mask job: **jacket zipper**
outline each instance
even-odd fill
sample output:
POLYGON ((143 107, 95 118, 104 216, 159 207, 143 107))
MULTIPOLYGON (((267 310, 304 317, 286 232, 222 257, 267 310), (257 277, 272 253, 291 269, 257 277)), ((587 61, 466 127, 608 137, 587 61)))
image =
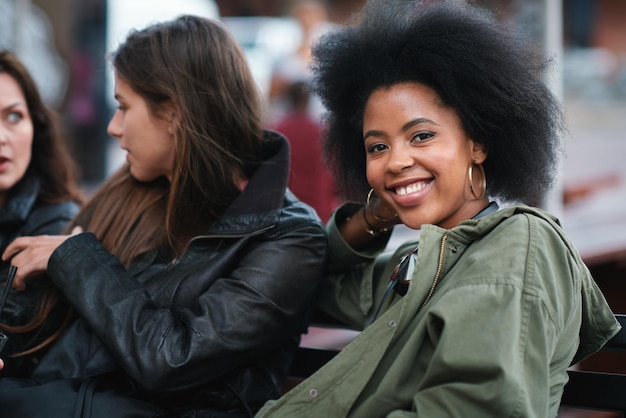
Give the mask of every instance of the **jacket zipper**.
POLYGON ((444 235, 442 239, 440 250, 438 265, 435 277, 429 292, 426 298, 420 308, 421 309, 428 303, 432 296, 434 292, 440 278, 443 263, 443 259, 445 247, 448 235, 444 235))

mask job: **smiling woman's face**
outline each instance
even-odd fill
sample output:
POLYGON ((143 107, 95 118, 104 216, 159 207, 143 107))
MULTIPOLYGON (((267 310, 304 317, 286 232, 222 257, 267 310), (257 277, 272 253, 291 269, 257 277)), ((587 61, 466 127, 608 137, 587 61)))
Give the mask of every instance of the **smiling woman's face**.
POLYGON ((4 206, 9 190, 22 179, 31 161, 34 128, 25 97, 19 84, 9 73, 0 73, 0 207, 4 206))
POLYGON ((402 83, 375 90, 368 99, 364 112, 363 125, 363 135, 366 154, 366 168, 368 181, 378 196, 394 208, 405 225, 418 230, 422 224, 433 224, 446 228, 454 227, 460 222, 475 215, 488 204, 488 197, 475 198, 471 193, 468 183, 468 170, 471 162, 479 164, 485 160, 486 154, 481 146, 467 136, 455 111, 444 106, 434 90, 427 86, 416 83, 402 83))

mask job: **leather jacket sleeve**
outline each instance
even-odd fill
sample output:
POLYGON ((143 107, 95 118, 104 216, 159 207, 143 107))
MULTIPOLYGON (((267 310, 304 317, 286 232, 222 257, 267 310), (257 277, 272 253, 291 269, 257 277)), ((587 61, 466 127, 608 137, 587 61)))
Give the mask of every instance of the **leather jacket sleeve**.
POLYGON ((191 245, 178 263, 163 270, 150 285, 132 276, 116 258, 104 249, 91 233, 82 233, 67 240, 53 253, 48 266, 48 274, 62 290, 91 330, 103 343, 118 365, 147 390, 180 390, 213 381, 241 365, 252 361, 277 349, 288 339, 301 334, 303 313, 312 301, 318 279, 322 276, 326 254, 326 237, 320 225, 307 221, 279 231, 260 231, 254 239, 246 237, 240 239, 218 258, 203 257, 201 245, 191 245))

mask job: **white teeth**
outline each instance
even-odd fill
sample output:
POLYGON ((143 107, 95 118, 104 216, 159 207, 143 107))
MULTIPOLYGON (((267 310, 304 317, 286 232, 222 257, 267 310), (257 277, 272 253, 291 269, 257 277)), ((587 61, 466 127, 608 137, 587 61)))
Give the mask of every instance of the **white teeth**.
POLYGON ((406 195, 408 194, 417 192, 423 189, 426 185, 424 182, 419 182, 406 186, 404 186, 396 188, 396 194, 401 195, 406 195))

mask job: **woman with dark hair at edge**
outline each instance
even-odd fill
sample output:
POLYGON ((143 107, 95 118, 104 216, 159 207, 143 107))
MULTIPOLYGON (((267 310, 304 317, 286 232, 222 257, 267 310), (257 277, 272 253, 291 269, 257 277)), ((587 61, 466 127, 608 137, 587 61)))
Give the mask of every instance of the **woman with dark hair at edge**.
POLYGON ((535 202, 552 184, 559 156, 562 125, 561 106, 543 82, 544 58, 511 28, 500 26, 488 11, 457 1, 371 1, 366 5, 358 23, 325 36, 314 48, 313 71, 316 89, 328 110, 326 151, 342 191, 355 202, 340 206, 327 225, 330 258, 328 279, 320 286, 319 309, 337 320, 365 330, 324 367, 276 401, 269 401, 257 417, 556 417, 569 366, 600 349, 620 327, 590 273, 555 217, 526 203, 535 202), (400 223, 419 232, 419 238, 405 243, 391 256, 382 253, 393 226, 400 223))
MULTIPOLYGON (((78 211, 81 198, 76 179, 76 168, 58 126, 57 114, 43 103, 37 86, 23 63, 10 50, 0 50, 0 250, 4 251, 8 244, 18 236, 33 235, 59 234, 78 211)), ((0 319, 0 330, 6 333, 9 339, 1 353, 6 362, 0 376, 24 377, 29 375, 49 346, 71 319, 70 305, 62 298, 54 285, 43 276, 32 280, 27 292, 10 291, 0 319)), ((10 263, 3 261, 0 266, 0 293, 4 292, 4 284, 8 275, 10 263)))
MULTIPOLYGON (((115 97, 119 105, 107 129, 127 153, 127 163, 106 182, 71 223, 85 231, 68 236, 18 237, 2 255, 16 267, 15 287, 28 288, 31 276, 45 271, 71 303, 79 317, 59 338, 32 374, 36 384, 28 388, 45 399, 45 389, 64 379, 81 379, 88 393, 92 376, 107 376, 97 381, 94 398, 77 399, 78 406, 91 402, 94 416, 119 416, 112 411, 125 410, 120 416, 215 417, 249 417, 266 401, 280 395, 290 364, 306 326, 312 298, 324 270, 327 244, 323 227, 313 209, 298 200, 286 189, 289 157, 287 141, 280 135, 261 130, 261 99, 241 48, 220 22, 195 16, 184 16, 131 33, 112 56, 115 78, 115 97), (98 403, 103 389, 124 393, 105 407, 98 403), (129 397, 144 414, 135 416, 125 409, 129 397)), ((24 393, 17 383, 0 379, 0 410, 19 411, 25 417, 59 406, 51 402, 18 402, 16 396, 24 393)))

